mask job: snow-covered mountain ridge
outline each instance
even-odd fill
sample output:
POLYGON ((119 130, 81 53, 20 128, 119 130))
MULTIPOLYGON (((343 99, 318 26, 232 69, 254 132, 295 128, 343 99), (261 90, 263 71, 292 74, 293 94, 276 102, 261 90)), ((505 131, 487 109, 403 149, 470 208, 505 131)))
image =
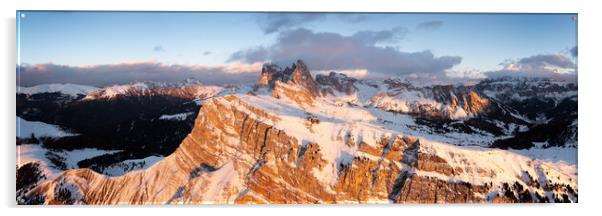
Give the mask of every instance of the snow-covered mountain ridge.
POLYGON ((44 84, 28 87, 17 87, 17 94, 21 94, 32 95, 46 93, 59 93, 76 98, 83 96, 83 100, 110 99, 117 97, 138 96, 169 96, 194 100, 205 99, 216 95, 223 91, 233 91, 237 88, 231 86, 221 87, 223 86, 206 85, 195 79, 190 78, 180 82, 175 82, 171 83, 163 82, 146 81, 142 82, 136 82, 120 85, 112 85, 99 88, 90 86, 71 84, 44 84))
POLYGON ((16 91, 18 95, 19 93, 33 95, 31 94, 50 93, 59 93, 71 96, 72 97, 77 97, 82 95, 86 95, 99 89, 97 87, 81 85, 73 84, 42 84, 30 87, 22 87, 18 86, 16 91))
POLYGON ((83 100, 106 99, 123 96, 150 96, 159 95, 176 97, 194 100, 195 99, 203 99, 214 96, 221 92, 225 88, 218 86, 212 86, 203 84, 197 80, 192 79, 188 79, 183 82, 177 83, 149 82, 138 82, 122 85, 118 85, 108 86, 88 94, 83 100))

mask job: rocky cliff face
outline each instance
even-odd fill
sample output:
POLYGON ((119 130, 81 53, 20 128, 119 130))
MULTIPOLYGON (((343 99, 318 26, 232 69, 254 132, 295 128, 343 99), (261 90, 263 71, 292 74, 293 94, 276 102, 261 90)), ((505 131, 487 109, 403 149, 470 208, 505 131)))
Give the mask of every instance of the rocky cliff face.
POLYGON ((343 124, 340 119, 323 118, 321 122, 295 121, 289 118, 305 119, 301 107, 289 107, 288 115, 278 114, 282 103, 277 99, 266 96, 242 95, 230 95, 209 100, 203 106, 196 120, 194 129, 173 154, 144 171, 132 172, 120 177, 107 177, 87 169, 70 170, 55 178, 36 187, 21 197, 24 203, 42 202, 52 204, 151 204, 184 203, 379 203, 506 202, 575 202, 577 195, 576 176, 572 173, 538 160, 533 160, 500 150, 465 149, 402 135, 384 134, 375 139, 367 139, 369 133, 364 132, 358 136, 348 129, 339 129, 336 136, 328 137, 320 127, 332 124, 343 124), (301 134, 313 134, 328 139, 316 140, 301 134))

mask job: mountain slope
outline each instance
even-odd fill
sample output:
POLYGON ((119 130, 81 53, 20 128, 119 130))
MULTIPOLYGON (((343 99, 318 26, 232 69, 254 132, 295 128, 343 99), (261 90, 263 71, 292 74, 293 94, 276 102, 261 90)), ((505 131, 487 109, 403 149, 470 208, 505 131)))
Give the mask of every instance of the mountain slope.
POLYGON ((49 138, 53 138, 69 136, 75 136, 78 134, 71 133, 66 131, 62 129, 58 126, 35 121, 28 121, 23 119, 19 117, 16 117, 17 133, 17 138, 42 138, 44 137, 49 138))

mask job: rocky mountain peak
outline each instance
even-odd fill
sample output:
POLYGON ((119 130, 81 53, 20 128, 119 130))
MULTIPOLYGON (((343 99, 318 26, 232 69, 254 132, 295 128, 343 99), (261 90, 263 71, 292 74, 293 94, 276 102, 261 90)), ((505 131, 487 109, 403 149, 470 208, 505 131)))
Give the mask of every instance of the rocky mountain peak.
POLYGON ((297 60, 297 62, 293 64, 292 69, 292 74, 291 79, 288 83, 293 83, 297 85, 301 86, 308 90, 312 95, 317 96, 319 95, 318 86, 316 82, 313 78, 306 64, 301 60, 297 60))
POLYGON ((255 86, 255 90, 263 87, 267 87, 267 89, 272 91, 272 95, 277 98, 285 96, 303 104, 312 104, 313 98, 320 96, 318 85, 312 76, 306 64, 302 60, 298 60, 291 66, 283 69, 277 65, 270 63, 264 64, 262 70, 260 78, 255 86))
POLYGON ((401 88, 406 89, 417 89, 407 80, 403 80, 399 78, 391 78, 384 80, 383 83, 386 84, 389 89, 397 89, 401 88))
POLYGON ((282 69, 277 65, 270 63, 265 63, 262 68, 262 70, 260 78, 256 86, 257 87, 269 86, 271 88, 273 87, 275 79, 276 80, 283 80, 283 77, 284 73, 282 73, 282 69))
POLYGON ((357 80, 357 79, 349 77, 344 74, 332 71, 327 75, 320 74, 316 75, 316 82, 323 87, 321 91, 325 94, 329 93, 330 94, 334 94, 333 90, 337 90, 337 91, 346 93, 347 94, 351 94, 359 90, 357 88, 354 84, 357 80))

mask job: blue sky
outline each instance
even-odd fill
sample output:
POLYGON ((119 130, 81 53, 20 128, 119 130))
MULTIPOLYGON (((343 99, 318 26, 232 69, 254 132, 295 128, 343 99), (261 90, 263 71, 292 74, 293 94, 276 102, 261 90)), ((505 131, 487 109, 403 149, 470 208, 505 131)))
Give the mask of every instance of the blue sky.
MULTIPOLYGON (((502 70, 507 60, 516 61, 536 55, 564 55, 575 61, 568 51, 577 46, 575 14, 380 14, 376 13, 310 14, 221 13, 181 12, 176 13, 142 12, 37 12, 23 11, 18 13, 20 52, 20 65, 49 64, 71 66, 117 64, 127 62, 143 62, 152 60, 164 64, 193 65, 219 65, 239 63, 252 64, 252 60, 277 61, 282 53, 295 59, 293 50, 299 51, 300 47, 287 44, 282 39, 294 33, 310 32, 306 37, 317 37, 307 43, 317 43, 339 38, 343 40, 348 39, 353 43, 359 36, 358 32, 381 33, 393 33, 394 38, 367 38, 376 42, 355 46, 364 51, 368 49, 370 56, 392 52, 400 58, 390 60, 410 64, 443 64, 440 68, 419 67, 419 73, 429 70, 474 70, 483 72, 502 70), (426 51, 434 57, 423 57, 434 61, 414 62, 424 58, 407 57, 426 51), (444 62, 443 56, 460 57, 459 61, 444 62), (232 58, 237 51, 249 54, 242 57, 232 58), (263 51, 249 53, 252 49, 263 51)), ((317 67, 326 70, 361 69, 363 61, 353 62, 334 62, 335 68, 317 67)), ((380 67, 367 65, 364 69, 389 75, 396 72, 385 71, 380 67)), ((403 74, 412 72, 416 67, 401 65, 398 70, 403 74)), ((305 51, 305 55, 337 55, 332 53, 305 51)), ((395 71, 396 62, 385 70, 395 71)), ((329 44, 313 44, 319 47, 329 44)), ((379 63, 389 65, 384 61, 379 63)))

